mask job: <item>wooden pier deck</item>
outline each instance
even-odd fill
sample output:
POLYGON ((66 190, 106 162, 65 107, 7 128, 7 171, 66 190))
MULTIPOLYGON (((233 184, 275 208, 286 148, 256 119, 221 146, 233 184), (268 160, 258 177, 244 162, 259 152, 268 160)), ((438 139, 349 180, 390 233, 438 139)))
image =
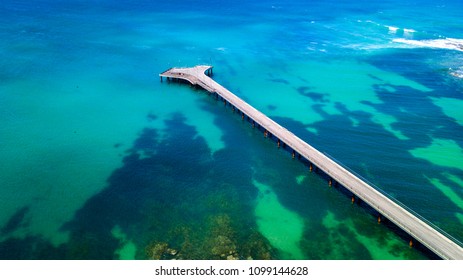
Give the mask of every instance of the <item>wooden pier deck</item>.
POLYGON ((193 85, 199 86, 211 93, 215 93, 242 113, 256 123, 293 150, 293 157, 295 152, 321 170, 331 178, 343 186, 386 218, 392 222, 441 258, 446 259, 456 259, 463 260, 463 249, 459 243, 437 227, 431 225, 375 188, 301 139, 241 99, 209 77, 212 72, 212 66, 201 65, 189 68, 172 68, 160 74, 161 78, 186 80, 193 85))

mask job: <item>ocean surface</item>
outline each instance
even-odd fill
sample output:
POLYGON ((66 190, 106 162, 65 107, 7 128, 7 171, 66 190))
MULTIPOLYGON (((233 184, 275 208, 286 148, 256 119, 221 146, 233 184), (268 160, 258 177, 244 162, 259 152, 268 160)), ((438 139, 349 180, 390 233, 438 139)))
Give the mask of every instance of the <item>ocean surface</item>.
POLYGON ((329 187, 326 180, 282 149, 205 92, 182 84, 160 82, 158 74, 169 68, 203 64, 214 65, 214 79, 312 145, 326 153, 455 238, 463 241, 463 2, 459 0, 413 0, 235 1, 163 1, 1 0, 0 13, 0 259, 431 259, 436 257, 418 246, 409 248, 409 238, 387 221, 378 224, 375 212, 361 204, 351 203, 351 196, 341 188, 329 187))

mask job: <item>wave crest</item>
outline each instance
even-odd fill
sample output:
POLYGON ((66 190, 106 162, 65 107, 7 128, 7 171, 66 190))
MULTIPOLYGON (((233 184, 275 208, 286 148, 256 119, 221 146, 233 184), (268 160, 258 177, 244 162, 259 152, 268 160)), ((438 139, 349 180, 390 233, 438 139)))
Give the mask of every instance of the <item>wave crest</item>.
POLYGON ((458 39, 450 38, 442 39, 420 40, 414 40, 399 38, 395 39, 393 39, 393 42, 406 44, 411 46, 425 48, 445 49, 461 51, 463 52, 463 39, 458 39))
POLYGON ((450 69, 451 73, 450 71, 450 75, 451 75, 457 78, 463 79, 463 67, 461 68, 456 70, 450 69))

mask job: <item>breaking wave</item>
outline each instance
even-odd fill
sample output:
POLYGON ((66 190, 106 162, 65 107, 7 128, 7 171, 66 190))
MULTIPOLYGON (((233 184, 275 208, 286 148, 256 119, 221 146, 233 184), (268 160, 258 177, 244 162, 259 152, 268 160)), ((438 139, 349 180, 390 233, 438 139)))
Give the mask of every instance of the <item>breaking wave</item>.
POLYGON ((410 46, 424 48, 446 49, 453 50, 462 51, 463 53, 463 39, 458 39, 450 38, 442 39, 420 40, 414 40, 399 38, 395 39, 393 39, 393 42, 398 43, 406 44, 410 46))
POLYGON ((450 69, 450 75, 451 75, 457 78, 463 79, 463 67, 462 67, 458 69, 454 69, 450 68, 449 71, 450 69))

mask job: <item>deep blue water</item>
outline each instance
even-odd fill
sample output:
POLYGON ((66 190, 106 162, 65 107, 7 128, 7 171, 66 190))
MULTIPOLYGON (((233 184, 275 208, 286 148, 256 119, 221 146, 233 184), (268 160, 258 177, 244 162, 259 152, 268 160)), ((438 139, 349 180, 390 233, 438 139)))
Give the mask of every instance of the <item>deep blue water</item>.
POLYGON ((5 1, 0 6, 0 201, 0 259, 160 259, 426 259, 435 257, 419 247, 409 248, 407 236, 385 221, 379 226, 374 211, 350 201, 350 195, 341 189, 328 187, 326 181, 264 137, 246 122, 202 91, 180 84, 160 83, 158 74, 171 66, 214 65, 214 79, 318 149, 325 152, 454 237, 463 240, 463 26, 461 1, 290 1, 234 1, 5 1))

